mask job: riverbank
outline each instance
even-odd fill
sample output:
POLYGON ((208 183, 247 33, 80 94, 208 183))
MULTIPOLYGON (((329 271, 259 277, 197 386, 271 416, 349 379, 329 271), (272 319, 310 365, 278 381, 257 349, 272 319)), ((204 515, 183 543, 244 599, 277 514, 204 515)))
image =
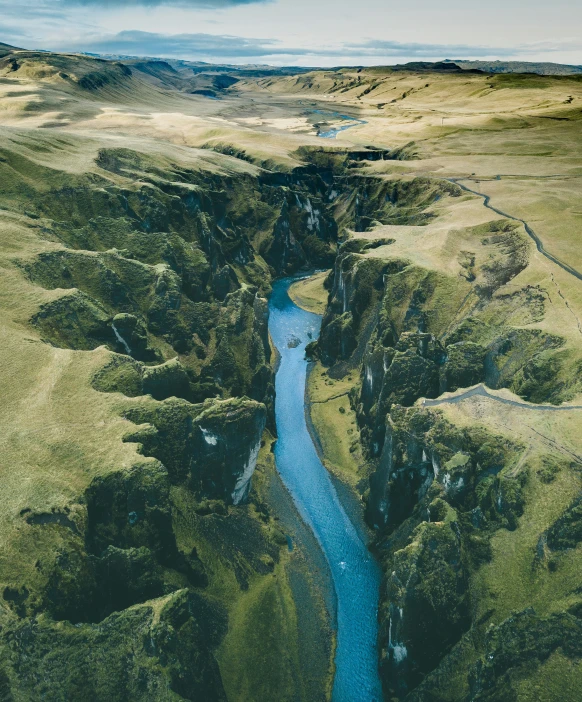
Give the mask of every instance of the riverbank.
POLYGON ((332 698, 335 702, 350 702, 354 700, 379 701, 382 697, 378 671, 377 620, 380 579, 379 568, 366 546, 367 540, 361 529, 361 512, 336 486, 330 474, 321 461, 311 438, 305 413, 305 393, 308 363, 305 359, 305 346, 318 337, 321 318, 294 305, 287 292, 290 281, 281 280, 275 283, 270 302, 271 312, 269 326, 273 341, 281 357, 276 379, 276 414, 278 437, 275 452, 278 471, 291 494, 302 518, 312 530, 325 555, 330 568, 337 601, 337 642, 335 660, 335 674, 332 698))
MULTIPOLYGON (((349 393, 356 384, 357 380, 356 373, 351 373, 342 379, 335 379, 328 376, 326 368, 319 362, 309 364, 305 397, 306 409, 306 418, 312 439, 322 461, 334 479, 342 485, 342 491, 349 495, 349 511, 358 521, 362 521, 362 511, 361 496, 366 489, 369 476, 360 448, 356 418, 349 401, 349 393), (354 503, 358 507, 354 511, 354 503)), ((307 278, 301 279, 292 284, 289 289, 289 296, 298 307, 316 314, 323 314, 327 306, 328 292, 323 285, 329 271, 325 271, 307 278)))
POLYGON ((324 286, 324 282, 329 273, 329 270, 314 272, 312 275, 299 279, 290 286, 288 292, 290 298, 297 306, 306 311, 314 314, 323 315, 327 307, 328 293, 324 286))
MULTIPOLYGON (((231 552, 235 567, 241 569, 240 577, 246 580, 244 587, 232 586, 232 597, 225 596, 221 599, 229 605, 229 629, 217 653, 221 674, 229 702, 273 699, 273 695, 283 702, 326 702, 330 699, 334 673, 333 662, 335 647, 335 604, 329 567, 317 541, 298 513, 292 498, 277 472, 272 451, 272 439, 267 435, 253 479, 253 491, 248 509, 253 514, 266 508, 273 520, 263 526, 267 535, 278 543, 280 548, 270 564, 271 573, 257 578, 249 574, 239 556, 246 548, 251 550, 258 535, 250 533, 248 540, 240 538, 244 525, 240 523, 232 538, 238 549, 228 542, 225 557, 231 552)), ((229 574, 219 562, 213 561, 211 570, 228 584, 229 574)))
MULTIPOLYGON (((307 426, 320 460, 327 469, 333 482, 343 507, 356 528, 361 539, 368 545, 374 536, 363 519, 363 509, 362 496, 368 485, 369 472, 366 468, 357 438, 357 428, 355 414, 350 406, 348 394, 354 385, 354 375, 349 375, 345 381, 328 378, 324 367, 319 363, 311 363, 308 368, 305 398, 305 414, 307 426)), ((323 314, 327 305, 328 293, 323 284, 329 271, 324 271, 296 281, 289 288, 288 295, 298 307, 312 313, 323 314)))
POLYGON ((323 427, 318 429, 312 420, 312 404, 309 400, 309 384, 314 364, 308 371, 308 381, 306 386, 305 403, 305 414, 307 427, 321 463, 327 468, 328 472, 342 506, 348 515, 358 534, 363 543, 369 546, 373 538, 373 534, 363 519, 364 506, 362 502, 362 495, 357 486, 349 481, 346 477, 339 472, 334 470, 324 449, 322 439, 327 433, 323 427))
MULTIPOLYGON (((320 545, 311 530, 302 519, 288 490, 277 471, 273 471, 267 488, 269 501, 277 515, 278 523, 288 540, 287 573, 297 614, 297 627, 302 644, 300 652, 304 680, 311 682, 310 689, 316 694, 325 693, 325 700, 330 699, 333 682, 336 641, 337 602, 330 569, 320 545)), ((315 702, 320 697, 314 696, 306 698, 315 702)))

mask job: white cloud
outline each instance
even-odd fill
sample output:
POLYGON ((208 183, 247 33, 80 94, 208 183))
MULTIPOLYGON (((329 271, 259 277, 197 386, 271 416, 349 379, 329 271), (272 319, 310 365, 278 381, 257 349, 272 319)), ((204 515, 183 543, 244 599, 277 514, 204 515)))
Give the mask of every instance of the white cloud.
POLYGON ((472 59, 508 59, 531 55, 549 54, 582 47, 582 42, 577 40, 551 41, 513 46, 498 47, 464 44, 440 44, 383 40, 371 40, 316 47, 289 46, 275 39, 262 39, 218 34, 198 33, 166 34, 134 30, 126 30, 118 33, 79 39, 64 43, 56 48, 64 50, 90 51, 95 53, 161 57, 242 63, 257 61, 292 64, 297 63, 312 65, 331 64, 390 63, 413 60, 472 59))
POLYGON ((530 0, 526 17, 520 10, 521 0, 490 0, 489 11, 483 12, 481 0, 418 0, 406 4, 398 0, 253 0, 19 0, 0 0, 0 41, 33 48, 166 57, 235 63, 256 62, 284 65, 320 66, 390 64, 417 60, 464 59, 530 60, 582 64, 582 41, 571 36, 572 29, 582 21, 582 3, 571 4, 571 0, 555 0, 551 13, 541 0, 530 0), (502 7, 504 20, 499 24, 499 11, 502 7))

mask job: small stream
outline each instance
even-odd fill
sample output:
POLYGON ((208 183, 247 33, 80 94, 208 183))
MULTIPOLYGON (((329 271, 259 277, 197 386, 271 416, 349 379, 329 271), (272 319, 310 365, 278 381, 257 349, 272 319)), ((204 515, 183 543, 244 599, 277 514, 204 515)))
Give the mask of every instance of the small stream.
POLYGON ((367 124, 368 122, 351 116, 342 114, 338 112, 334 112, 315 109, 317 110, 309 110, 313 113, 325 115, 330 115, 338 119, 348 121, 351 123, 342 126, 319 132, 317 136, 321 138, 334 139, 342 132, 357 126, 367 124))
POLYGON ((332 698, 333 702, 380 702, 382 696, 378 673, 377 638, 377 615, 380 580, 379 568, 344 509, 327 470, 321 463, 308 430, 305 414, 305 393, 307 366, 304 355, 306 345, 318 336, 322 317, 302 310, 289 298, 288 289, 295 279, 275 281, 271 298, 269 327, 272 339, 280 355, 280 363, 276 377, 276 403, 275 407, 278 437, 275 449, 277 468, 303 519, 313 531, 330 566, 337 604, 337 645, 335 659, 336 670, 332 698))

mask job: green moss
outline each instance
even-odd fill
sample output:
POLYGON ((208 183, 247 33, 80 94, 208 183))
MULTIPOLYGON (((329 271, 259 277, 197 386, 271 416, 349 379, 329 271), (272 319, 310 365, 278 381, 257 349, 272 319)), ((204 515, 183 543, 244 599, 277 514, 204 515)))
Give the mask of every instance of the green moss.
POLYGON ((468 341, 449 345, 446 347, 447 359, 445 368, 446 380, 446 387, 447 391, 453 392, 459 388, 464 387, 469 387, 478 383, 483 379, 484 373, 484 364, 486 353, 486 349, 478 344, 468 341))
POLYGON ((579 660, 573 660, 556 651, 552 654, 534 670, 529 669, 525 675, 517 676, 513 686, 515 690, 517 701, 522 702, 551 702, 556 699, 565 702, 576 702, 579 696, 579 691, 582 687, 582 668, 579 660))
POLYGON ((93 379, 93 387, 100 392, 119 392, 129 397, 135 397, 143 394, 142 377, 142 370, 140 364, 127 356, 115 355, 107 365, 96 373, 93 379))
POLYGON ((43 337, 56 345, 66 348, 91 350, 105 343, 113 343, 114 334, 110 324, 110 318, 106 311, 93 300, 80 291, 73 291, 41 306, 40 310, 31 318, 31 323, 39 329, 43 337))
POLYGON ((282 700, 304 699, 302 690, 297 687, 292 675, 299 673, 298 644, 295 617, 295 607, 285 574, 281 568, 277 568, 272 576, 264 579, 251 590, 247 596, 243 597, 233 617, 234 630, 225 640, 222 652, 222 671, 230 700, 242 702, 251 699, 268 699, 275 695, 282 700))
MULTIPOLYGON (((571 400, 579 392, 580 384, 580 370, 581 364, 575 353, 568 349, 555 352, 551 351, 544 351, 532 357, 511 382, 511 389, 531 402, 543 403, 548 402, 556 404, 571 400)), ((562 345, 557 340, 554 343, 555 349, 562 345)))
POLYGON ((175 702, 196 695, 203 699, 221 701, 226 700, 212 648, 217 642, 213 630, 224 631, 224 623, 204 610, 201 598, 183 591, 154 602, 114 614, 98 625, 73 625, 67 622, 56 623, 45 617, 29 620, 4 620, 4 629, 11 632, 10 643, 0 649, 0 658, 4 672, 4 686, 21 699, 44 698, 55 702, 70 699, 109 699, 117 701, 164 700, 175 702), (198 661, 194 669, 193 660, 198 661))
POLYGON ((400 696, 416 685, 423 676, 433 668, 447 650, 458 641, 470 621, 466 591, 467 583, 454 511, 450 510, 445 521, 436 523, 423 522, 414 530, 406 547, 395 552, 385 565, 387 595, 383 608, 388 620, 383 626, 384 632, 388 626, 390 634, 382 667, 383 680, 387 689, 400 696))
POLYGON ((582 499, 578 498, 566 511, 550 528, 547 533, 547 543, 549 548, 553 550, 563 550, 577 547, 582 540, 582 499))
MULTIPOLYGON (((458 427, 447 422, 441 413, 417 407, 409 408, 395 406, 390 413, 386 441, 378 470, 372 479, 368 503, 368 516, 375 522, 378 533, 376 544, 382 561, 386 584, 380 613, 383 654, 382 674, 386 686, 394 696, 403 697, 418 686, 428 694, 428 679, 422 684, 423 679, 442 664, 448 666, 450 677, 457 677, 460 686, 468 686, 462 680, 463 672, 453 669, 448 653, 476 622, 468 601, 476 594, 471 582, 475 574, 492 564, 496 556, 491 539, 502 529, 516 529, 525 509, 529 470, 514 470, 525 448, 475 426, 458 427)), ((433 699, 455 699, 440 688, 433 699)))
POLYGON ((358 178, 349 183, 351 187, 342 194, 342 215, 339 219, 340 230, 364 231, 375 222, 397 225, 403 224, 412 225, 427 224, 435 215, 428 208, 446 194, 457 198, 462 192, 457 185, 443 181, 438 181, 427 178, 418 177, 411 179, 385 180, 373 178, 358 178))
POLYGON ((179 360, 177 358, 158 366, 148 366, 143 369, 143 394, 150 394, 154 399, 161 400, 171 397, 190 397, 190 387, 188 375, 179 360))
POLYGON ((128 411, 125 415, 137 424, 149 424, 155 426, 156 432, 149 428, 126 435, 126 440, 140 443, 142 452, 163 462, 174 484, 187 483, 197 496, 223 500, 229 503, 242 501, 247 497, 251 486, 248 470, 256 456, 266 421, 266 407, 246 398, 222 401, 208 400, 202 405, 194 405, 184 400, 171 398, 161 403, 144 402, 128 411))
POLYGON ((475 680, 474 687, 476 700, 518 699, 515 687, 523 677, 528 676, 542 663, 546 661, 558 648, 565 657, 578 660, 582 652, 582 622, 574 616, 566 614, 557 615, 547 618, 538 617, 532 608, 512 616, 488 633, 486 645, 487 652, 483 660, 475 668, 475 680))

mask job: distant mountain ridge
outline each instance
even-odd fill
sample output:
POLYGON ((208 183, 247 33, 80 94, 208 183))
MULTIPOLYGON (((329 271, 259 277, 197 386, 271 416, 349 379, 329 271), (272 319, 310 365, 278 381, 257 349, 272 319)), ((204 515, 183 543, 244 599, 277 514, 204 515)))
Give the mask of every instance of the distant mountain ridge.
MULTIPOLYGON (((167 66, 170 72, 184 75, 216 73, 235 73, 239 78, 276 75, 286 75, 306 73, 319 69, 315 66, 275 66, 267 64, 234 64, 218 62, 191 61, 182 59, 159 57, 118 54, 100 54, 89 52, 71 52, 80 55, 133 65, 139 64, 138 70, 143 70, 148 65, 144 72, 151 74, 163 69, 162 65, 167 66)), ((423 61, 416 61, 392 65, 380 64, 366 68, 389 68, 393 70, 420 71, 472 70, 487 73, 531 73, 550 76, 573 75, 582 74, 582 65, 572 65, 547 62, 505 61, 491 61, 460 59, 445 59, 437 62, 423 61)), ((0 58, 14 51, 25 50, 0 41, 0 58)), ((345 68, 346 66, 336 66, 328 70, 345 68)))
POLYGON ((582 74, 582 66, 570 65, 547 62, 496 61, 464 60, 453 60, 447 59, 442 63, 453 63, 464 69, 476 69, 492 73, 534 73, 542 75, 563 75, 582 74))
POLYGON ((0 57, 1 57, 5 56, 13 51, 18 50, 17 47, 12 46, 8 44, 1 42, 0 43, 0 57))

